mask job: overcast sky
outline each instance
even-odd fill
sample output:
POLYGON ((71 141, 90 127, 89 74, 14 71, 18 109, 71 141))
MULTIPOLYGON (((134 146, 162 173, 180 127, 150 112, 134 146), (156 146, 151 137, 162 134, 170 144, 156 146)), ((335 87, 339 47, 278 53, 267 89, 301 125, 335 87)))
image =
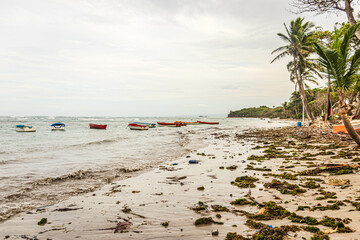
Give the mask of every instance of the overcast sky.
MULTIPOLYGON (((27 115, 114 116, 150 116, 201 115, 215 113, 225 113, 245 107, 265 105, 272 106, 287 101, 294 87, 286 70, 286 60, 271 64, 271 51, 284 44, 275 34, 284 31, 283 24, 298 17, 289 11, 289 0, 98 0, 0 0, 0 115, 27 115)), ((307 19, 331 29, 336 21, 345 21, 345 15, 308 16, 307 19)))

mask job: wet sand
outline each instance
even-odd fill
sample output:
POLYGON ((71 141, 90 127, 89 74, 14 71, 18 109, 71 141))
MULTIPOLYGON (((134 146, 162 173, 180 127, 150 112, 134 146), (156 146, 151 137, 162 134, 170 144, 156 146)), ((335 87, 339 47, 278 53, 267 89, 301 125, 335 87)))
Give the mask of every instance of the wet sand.
MULTIPOLYGON (((356 163, 351 161, 357 158, 358 150, 353 150, 354 144, 350 141, 303 129, 289 128, 282 130, 281 135, 276 131, 262 131, 239 134, 234 130, 222 130, 217 133, 209 134, 206 139, 207 147, 192 151, 189 155, 171 161, 155 169, 137 176, 111 183, 98 190, 68 199, 57 204, 36 209, 26 213, 21 213, 0 225, 0 237, 10 239, 177 239, 225 239, 228 232, 235 232, 249 238, 258 231, 245 225, 248 218, 242 211, 257 214, 261 207, 254 205, 237 206, 229 203, 237 199, 244 198, 250 201, 248 188, 240 188, 231 184, 239 176, 250 176, 258 178, 255 188, 251 188, 251 198, 260 203, 272 201, 290 211, 302 216, 310 216, 320 220, 325 216, 353 219, 346 225, 355 232, 349 233, 329 233, 330 239, 360 239, 360 214, 351 203, 347 202, 337 210, 311 210, 297 211, 298 206, 315 206, 320 203, 324 207, 328 201, 333 199, 317 200, 319 188, 310 189, 304 188, 307 192, 294 195, 280 193, 277 189, 264 187, 264 183, 272 182, 273 176, 263 176, 264 173, 280 174, 284 172, 295 173, 305 170, 314 169, 324 163, 356 163), (274 153, 275 157, 264 161, 248 160, 251 155, 262 156, 271 143, 280 149, 288 152, 285 161, 279 152, 274 153), (195 226, 193 222, 202 217, 211 217, 223 225, 215 224, 195 226), (321 151, 331 151, 336 158, 340 151, 354 153, 354 155, 331 159, 330 155, 322 155, 310 156, 321 151), (198 205, 199 200, 206 206, 206 210, 196 212, 190 208, 198 205), (268 168, 273 171, 245 170, 248 164, 256 168, 268 168), (225 206, 229 211, 215 211, 216 205, 225 206), (48 222, 43 225, 37 225, 42 218, 46 218, 48 222), (198 160, 199 164, 189 164, 188 160, 198 160), (312 148, 308 146, 322 146, 326 149, 312 148), (225 169, 234 165, 238 167, 234 170, 225 169), (218 236, 212 236, 212 232, 219 231, 218 236), (215 216, 220 213, 221 219, 215 216), (169 226, 163 226, 166 221, 169 226), (204 190, 197 189, 204 186, 204 190)), ((356 173, 330 176, 327 172, 314 176, 298 176, 297 180, 280 180, 295 184, 304 184, 308 178, 321 178, 325 182, 317 182, 323 190, 335 192, 337 197, 336 201, 347 199, 356 203, 360 188, 360 176, 356 173), (331 186, 327 184, 329 178, 350 179, 350 186, 343 189, 339 186, 331 186)), ((305 224, 293 223, 287 218, 260 222, 274 226, 289 225, 308 226, 305 224)), ((315 233, 300 231, 290 232, 287 239, 311 238, 315 233)), ((331 226, 315 225, 322 230, 331 229, 331 226)))

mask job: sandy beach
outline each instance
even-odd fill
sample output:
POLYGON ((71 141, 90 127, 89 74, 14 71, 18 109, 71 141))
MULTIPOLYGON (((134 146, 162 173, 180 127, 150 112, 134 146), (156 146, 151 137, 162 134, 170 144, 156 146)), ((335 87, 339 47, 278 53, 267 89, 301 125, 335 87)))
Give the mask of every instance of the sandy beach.
POLYGON ((346 137, 332 136, 313 129, 286 127, 281 129, 249 131, 240 133, 233 129, 223 130, 209 134, 204 140, 208 147, 192 150, 188 155, 170 161, 152 170, 133 177, 111 183, 95 191, 80 195, 50 206, 44 206, 16 216, 0 224, 0 236, 5 239, 247 239, 262 231, 275 232, 284 232, 280 226, 292 226, 285 234, 275 239, 311 239, 317 230, 304 227, 317 227, 332 239, 359 239, 360 222, 358 200, 360 186, 357 161, 360 161, 354 144, 346 137), (256 178, 255 186, 244 185, 236 178, 246 176, 256 178), (244 225, 249 220, 258 221, 267 224, 257 229, 244 225), (329 179, 343 179, 350 180, 338 186, 329 185, 329 179), (271 202, 284 210, 279 216, 266 202, 271 202), (341 168, 334 170, 323 164, 348 164, 341 168), (208 218, 208 224, 194 225, 198 218, 208 218), (301 218, 307 216, 317 219, 312 224, 301 218), (285 181, 291 185, 300 185, 283 191, 285 181), (326 216, 339 219, 331 221, 320 221, 326 216), (234 204, 238 198, 247 200, 237 200, 245 205, 234 204), (196 164, 189 164, 189 160, 198 160, 196 164), (324 191, 334 193, 324 195, 324 191), (269 184, 274 180, 276 186, 269 184), (318 169, 316 173, 308 171, 318 169))

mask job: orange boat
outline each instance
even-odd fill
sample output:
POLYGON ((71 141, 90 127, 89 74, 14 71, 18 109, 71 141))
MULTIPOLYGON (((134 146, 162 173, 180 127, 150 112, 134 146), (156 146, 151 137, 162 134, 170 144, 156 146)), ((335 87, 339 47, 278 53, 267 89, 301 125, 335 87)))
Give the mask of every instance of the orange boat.
MULTIPOLYGON (((333 131, 333 133, 337 134, 338 133, 343 133, 348 134, 348 132, 345 127, 344 125, 337 125, 339 126, 334 126, 333 131)), ((358 121, 355 122, 357 123, 353 122, 352 124, 356 132, 360 133, 360 122, 358 121)))

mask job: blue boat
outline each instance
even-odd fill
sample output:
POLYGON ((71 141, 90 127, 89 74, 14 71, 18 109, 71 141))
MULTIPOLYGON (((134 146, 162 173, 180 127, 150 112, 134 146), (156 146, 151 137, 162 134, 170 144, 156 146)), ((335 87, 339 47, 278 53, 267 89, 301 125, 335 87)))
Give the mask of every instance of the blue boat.
POLYGON ((150 128, 155 128, 156 126, 156 124, 155 123, 151 123, 137 122, 133 122, 130 124, 136 124, 148 126, 150 128))
POLYGON ((57 122, 59 123, 53 123, 51 126, 52 130, 65 130, 65 126, 67 126, 63 123, 57 122))
POLYGON ((14 129, 18 132, 36 132, 36 128, 35 126, 21 125, 16 125, 16 129, 14 129))

